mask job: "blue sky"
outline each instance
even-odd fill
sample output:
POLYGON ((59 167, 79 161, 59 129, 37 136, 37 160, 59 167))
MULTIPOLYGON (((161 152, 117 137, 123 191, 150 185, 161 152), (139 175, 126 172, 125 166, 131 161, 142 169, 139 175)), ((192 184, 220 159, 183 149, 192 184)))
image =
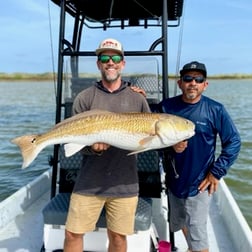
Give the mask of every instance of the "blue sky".
MULTIPOLYGON (((168 61, 170 73, 175 73, 178 64, 179 68, 186 63, 193 60, 197 60, 205 63, 208 69, 209 74, 220 74, 239 73, 252 74, 252 45, 251 41, 252 19, 252 0, 246 0, 239 1, 235 0, 185 0, 185 5, 183 17, 184 21, 182 41, 181 56, 178 58, 178 43, 181 32, 180 28, 172 28, 168 30, 169 34, 169 50, 168 61)), ((17 72, 40 73, 49 72, 53 72, 53 63, 57 65, 58 38, 59 16, 59 8, 49 0, 9 0, 1 2, 0 13, 0 45, 1 65, 0 72, 12 73, 17 72), (52 48, 51 46, 48 5, 50 10, 52 33, 52 48)), ((85 36, 86 45, 83 49, 88 50, 95 50, 99 42, 107 37, 113 37, 119 40, 123 43, 125 50, 139 50, 143 48, 148 49, 151 42, 159 37, 159 29, 152 29, 148 32, 142 28, 130 31, 126 29, 122 31, 117 29, 111 29, 106 32, 96 30, 86 31, 85 36)), ((67 34, 70 34, 70 29, 67 29, 67 34)))

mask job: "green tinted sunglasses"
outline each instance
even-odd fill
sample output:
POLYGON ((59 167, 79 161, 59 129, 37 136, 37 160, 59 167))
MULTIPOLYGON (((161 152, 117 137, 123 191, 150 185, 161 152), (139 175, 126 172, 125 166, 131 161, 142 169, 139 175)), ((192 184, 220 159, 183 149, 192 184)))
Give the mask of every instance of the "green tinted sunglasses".
POLYGON ((101 63, 108 63, 110 59, 115 63, 119 63, 123 60, 123 56, 119 55, 111 55, 113 56, 107 55, 100 55, 99 54, 98 59, 101 63))

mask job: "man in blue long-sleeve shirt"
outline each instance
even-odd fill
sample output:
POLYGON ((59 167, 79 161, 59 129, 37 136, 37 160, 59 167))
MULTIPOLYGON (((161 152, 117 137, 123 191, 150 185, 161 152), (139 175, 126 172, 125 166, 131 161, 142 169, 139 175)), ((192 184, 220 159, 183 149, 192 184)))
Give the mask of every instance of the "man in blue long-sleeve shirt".
POLYGON ((178 81, 178 85, 183 94, 165 100, 160 103, 163 112, 178 115, 189 119, 195 123, 196 127, 196 134, 187 141, 182 142, 170 148, 168 152, 164 154, 164 161, 166 173, 166 180, 169 198, 169 219, 171 231, 175 232, 182 229, 185 235, 190 251, 208 252, 209 250, 207 231, 207 218, 210 198, 209 196, 217 190, 218 183, 221 178, 226 175, 227 171, 237 158, 240 150, 241 140, 238 132, 230 116, 222 104, 207 97, 202 95, 208 86, 207 77, 207 71, 205 65, 196 61, 185 64, 180 73, 180 78, 178 81), (221 151, 219 156, 215 158, 217 135, 219 135, 221 143, 221 151))

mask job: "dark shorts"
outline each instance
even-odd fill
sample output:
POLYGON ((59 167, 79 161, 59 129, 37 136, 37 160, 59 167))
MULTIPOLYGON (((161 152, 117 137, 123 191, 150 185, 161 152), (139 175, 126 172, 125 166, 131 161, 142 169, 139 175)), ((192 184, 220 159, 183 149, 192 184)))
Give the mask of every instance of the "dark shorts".
POLYGON ((168 193, 169 205, 169 212, 168 217, 170 225, 171 231, 175 232, 185 227, 187 229, 187 233, 186 238, 190 250, 198 251, 209 248, 208 240, 207 227, 207 223, 209 207, 209 202, 212 196, 209 196, 207 191, 204 192, 200 193, 195 196, 184 199, 178 198, 170 192, 168 193))

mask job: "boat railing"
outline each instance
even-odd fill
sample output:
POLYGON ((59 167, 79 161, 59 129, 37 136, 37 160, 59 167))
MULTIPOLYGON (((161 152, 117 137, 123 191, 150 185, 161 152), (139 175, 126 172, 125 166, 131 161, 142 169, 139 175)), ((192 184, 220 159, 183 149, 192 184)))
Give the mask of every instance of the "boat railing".
POLYGON ((223 178, 222 180, 221 178, 217 193, 213 194, 213 196, 218 206, 219 212, 222 217, 229 235, 230 239, 236 247, 233 251, 251 251, 252 245, 252 232, 247 222, 235 200, 227 186, 223 178))

